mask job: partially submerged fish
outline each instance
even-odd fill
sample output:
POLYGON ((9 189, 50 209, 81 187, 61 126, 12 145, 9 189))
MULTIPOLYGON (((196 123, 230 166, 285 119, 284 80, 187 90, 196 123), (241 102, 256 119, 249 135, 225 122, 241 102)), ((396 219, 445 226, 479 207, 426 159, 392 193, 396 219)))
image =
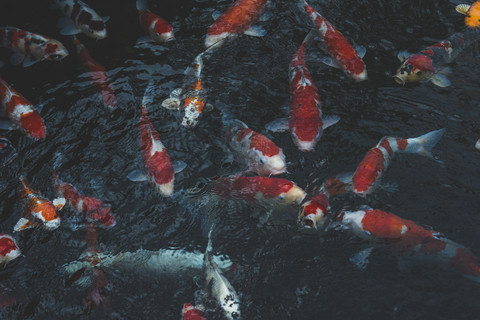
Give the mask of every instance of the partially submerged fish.
POLYGON ((15 240, 12 236, 5 234, 1 233, 0 236, 0 265, 4 265, 17 258, 21 255, 21 252, 15 240))
POLYGON ((465 25, 471 28, 476 29, 480 28, 480 1, 475 1, 472 5, 464 4, 460 4, 456 6, 456 11, 464 15, 465 15, 465 25))
POLYGON ((147 0, 137 0, 136 5, 138 11, 140 24, 145 31, 149 34, 151 40, 159 42, 165 42, 170 41, 175 39, 173 29, 169 23, 163 19, 156 15, 151 12, 148 8, 147 0))

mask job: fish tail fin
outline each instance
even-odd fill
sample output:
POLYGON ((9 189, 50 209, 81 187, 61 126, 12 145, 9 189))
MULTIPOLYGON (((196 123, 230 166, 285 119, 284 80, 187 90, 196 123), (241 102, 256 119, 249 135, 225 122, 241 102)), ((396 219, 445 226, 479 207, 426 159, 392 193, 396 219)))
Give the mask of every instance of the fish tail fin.
POLYGON ((25 218, 20 218, 14 227, 14 232, 17 232, 32 228, 34 227, 34 224, 29 220, 25 218))
POLYGON ((142 101, 142 106, 145 107, 149 104, 152 104, 154 100, 155 94, 155 86, 153 80, 150 80, 145 90, 145 92, 142 101))
POLYGON ((466 15, 470 8, 470 5, 466 4, 460 4, 456 6, 455 10, 459 13, 465 15, 466 15))
POLYGON ((433 148, 439 141, 445 132, 445 128, 441 129, 435 130, 415 138, 411 138, 407 139, 408 143, 407 147, 405 148, 404 152, 413 153, 417 153, 424 156, 428 157, 433 158, 433 156, 431 152, 433 148))
POLYGON ((136 2, 136 6, 137 10, 144 10, 142 11, 148 10, 148 5, 147 0, 137 0, 136 2))
POLYGON ((21 183, 21 196, 24 197, 25 197, 32 193, 31 189, 28 183, 25 179, 23 175, 19 179, 21 183))
POLYGON ((211 237, 214 226, 213 223, 208 234, 208 243, 205 251, 204 258, 204 264, 211 259, 212 254, 213 250, 212 242, 211 237))
POLYGON ((304 45, 309 44, 314 37, 316 33, 316 31, 313 27, 304 39, 302 43, 302 45, 304 45))

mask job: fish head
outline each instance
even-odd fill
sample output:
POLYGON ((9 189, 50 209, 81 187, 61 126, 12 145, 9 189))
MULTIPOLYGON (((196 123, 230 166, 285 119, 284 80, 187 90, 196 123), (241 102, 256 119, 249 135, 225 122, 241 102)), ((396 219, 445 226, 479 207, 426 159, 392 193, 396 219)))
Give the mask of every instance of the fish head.
POLYGON ((151 33, 152 38, 154 41, 161 42, 167 42, 175 39, 174 33, 172 27, 165 21, 161 21, 164 23, 156 23, 151 33))
POLYGON ((432 61, 430 57, 420 54, 414 54, 404 61, 397 71, 396 75, 394 76, 394 80, 399 84, 403 85, 408 82, 415 82, 426 81, 435 74, 435 70, 432 64, 432 61))
POLYGON ((50 39, 47 43, 45 47, 44 53, 44 57, 42 57, 46 60, 53 61, 60 61, 69 55, 68 51, 65 48, 60 42, 56 40, 50 39))
POLYGON ((343 62, 343 70, 348 77, 349 75, 349 77, 357 82, 363 81, 368 79, 367 72, 365 65, 362 59, 358 56, 356 57, 347 61, 343 62))
POLYGON ((157 192, 161 194, 163 196, 168 197, 172 195, 174 191, 174 180, 172 180, 168 182, 163 184, 155 184, 157 192))
POLYGON ((101 20, 91 20, 86 24, 82 24, 80 27, 83 33, 92 38, 97 39, 103 39, 107 37, 107 35, 106 26, 104 21, 100 19, 101 20))
POLYGON ((43 120, 37 111, 33 111, 25 114, 22 114, 19 121, 22 128, 25 133, 32 138, 37 139, 42 139, 46 137, 46 129, 44 125, 43 120))
POLYGON ((252 151, 253 157, 248 161, 250 161, 249 165, 251 169, 261 175, 276 175, 281 174, 286 172, 286 166, 285 157, 281 149, 280 149, 279 153, 269 156, 258 150, 254 149, 252 151))
POLYGON ((280 193, 277 197, 280 203, 284 205, 299 204, 301 204, 306 195, 305 191, 293 183, 288 191, 280 193))
POLYGON ((17 154, 15 149, 7 138, 0 136, 0 167, 2 167, 6 165, 10 162, 15 158, 17 154))
POLYGON ((330 209, 328 197, 323 193, 320 193, 302 205, 298 220, 299 220, 299 223, 305 227, 318 229, 324 225, 328 218, 328 210, 330 209))
POLYGON ((14 238, 8 235, 4 234, 0 234, 0 263, 3 264, 7 263, 15 259, 21 255, 21 252, 14 238))
POLYGON ((304 130, 304 128, 295 127, 291 131, 294 142, 300 150, 304 152, 307 151, 312 151, 317 143, 320 139, 323 133, 322 127, 317 127, 315 132, 312 130, 304 130))

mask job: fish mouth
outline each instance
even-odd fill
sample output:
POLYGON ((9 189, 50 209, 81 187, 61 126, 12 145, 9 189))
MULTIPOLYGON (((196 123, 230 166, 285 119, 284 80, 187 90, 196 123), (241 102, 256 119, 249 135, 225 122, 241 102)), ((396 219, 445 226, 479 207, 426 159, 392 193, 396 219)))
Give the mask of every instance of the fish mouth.
POLYGON ((355 80, 356 82, 360 82, 368 79, 367 73, 366 69, 359 74, 351 74, 351 78, 355 80))
POLYGON ((396 76, 393 76, 393 78, 395 81, 396 82, 399 84, 404 86, 405 84, 405 80, 399 76, 398 75, 394 75, 396 76))

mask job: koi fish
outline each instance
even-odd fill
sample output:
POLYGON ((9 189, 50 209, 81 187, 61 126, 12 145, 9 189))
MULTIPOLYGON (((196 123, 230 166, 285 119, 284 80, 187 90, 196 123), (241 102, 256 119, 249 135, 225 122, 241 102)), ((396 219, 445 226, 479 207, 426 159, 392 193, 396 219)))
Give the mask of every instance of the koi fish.
POLYGON ((46 230, 55 230, 60 226, 61 218, 57 215, 57 211, 61 210, 65 203, 65 199, 60 198, 56 199, 52 202, 39 194, 31 188, 23 177, 20 178, 21 186, 21 196, 26 199, 25 214, 26 218, 21 218, 14 227, 14 232, 21 231, 35 227, 38 223, 36 222, 40 220, 46 230))
POLYGON ((367 79, 367 74, 366 67, 362 59, 366 52, 365 47, 360 47, 354 48, 336 28, 326 19, 315 10, 309 6, 307 2, 304 0, 300 3, 311 19, 327 50, 331 57, 331 59, 324 59, 323 62, 330 66, 342 69, 347 76, 358 82, 367 79))
POLYGON ((108 206, 100 200, 94 197, 91 197, 80 194, 71 184, 64 182, 53 172, 52 174, 54 182, 55 190, 58 196, 65 198, 66 202, 70 204, 71 207, 84 217, 87 222, 97 222, 102 226, 106 228, 113 228, 116 224, 116 220, 108 206))
POLYGON ((377 145, 369 150, 357 168, 352 178, 353 184, 353 192, 364 196, 370 193, 374 190, 375 185, 380 179, 383 173, 387 168, 395 153, 415 153, 432 158, 431 152, 432 148, 436 145, 444 133, 445 129, 439 129, 415 138, 401 139, 403 138, 386 137, 382 138, 377 145))
POLYGON ((269 177, 257 176, 250 177, 248 176, 232 176, 215 181, 213 188, 213 192, 217 195, 229 199, 245 200, 250 202, 262 204, 269 206, 284 206, 301 203, 305 197, 305 192, 293 182, 286 179, 269 177))
POLYGON ((185 113, 181 123, 182 126, 191 128, 196 126, 200 117, 204 111, 211 110, 213 107, 207 103, 207 97, 205 88, 203 86, 201 74, 203 67, 203 56, 207 51, 198 54, 192 66, 187 69, 186 74, 187 74, 184 87, 176 89, 170 94, 170 97, 162 102, 162 106, 168 109, 174 109, 181 110, 181 100, 183 100, 183 109, 185 113))
POLYGON ((21 255, 21 252, 15 240, 12 236, 5 234, 1 233, 3 234, 0 234, 0 264, 6 264, 11 261, 17 258, 21 255))
POLYGON ((116 102, 114 90, 111 85, 105 69, 102 65, 97 62, 90 56, 89 52, 81 42, 74 36, 74 42, 76 46, 78 55, 82 61, 84 66, 93 82, 100 92, 102 96, 103 101, 106 106, 110 108, 116 108, 116 102))
POLYGON ((393 79, 398 83, 403 85, 407 82, 423 82, 430 81, 434 84, 440 87, 446 87, 451 84, 446 75, 450 72, 448 68, 444 67, 446 63, 451 62, 466 45, 464 35, 460 33, 456 33, 447 40, 442 41, 428 47, 416 54, 411 54, 406 51, 399 52, 397 56, 402 63, 393 79))
POLYGON ((205 252, 203 266, 203 270, 205 281, 205 285, 211 297, 213 297, 222 308, 223 312, 227 319, 241 319, 240 308, 240 301, 235 290, 228 280, 223 276, 221 271, 213 259, 213 251, 211 238, 212 228, 209 233, 209 241, 205 252))
POLYGON ((456 6, 456 11, 466 16, 465 19, 465 25, 469 27, 474 29, 478 29, 480 26, 480 1, 475 1, 472 5, 464 4, 460 4, 456 6))
POLYGON ((10 86, 2 79, 0 79, 0 98, 3 110, 11 121, 23 132, 30 137, 34 139, 42 139, 46 137, 46 129, 43 120, 38 112, 34 109, 33 105, 10 86))
POLYGON ((480 267, 478 258, 475 256, 464 247, 452 241, 445 238, 438 232, 425 229, 414 222, 409 220, 403 219, 391 213, 375 209, 352 211, 341 212, 337 220, 343 228, 351 230, 355 234, 361 237, 383 240, 402 251, 415 251, 422 254, 429 255, 434 255, 439 258, 448 261, 450 265, 464 275, 478 278, 480 275, 480 267))
POLYGON ((298 222, 303 226, 309 228, 313 228, 317 229, 323 227, 326 221, 329 216, 330 205, 329 204, 329 199, 324 192, 320 192, 306 202, 301 206, 300 213, 298 218, 298 222))
POLYGON ((307 36, 292 58, 289 69, 290 75, 290 89, 291 93, 290 110, 290 117, 282 119, 275 120, 267 125, 267 129, 273 131, 281 131, 289 129, 292 135, 293 141, 301 151, 312 151, 316 144, 320 139, 323 133, 323 129, 335 124, 341 119, 337 116, 322 116, 321 102, 317 88, 305 64, 305 55, 307 43, 311 41, 313 35, 312 30, 307 36))
POLYGON ((245 124, 238 120, 233 120, 228 130, 227 137, 227 144, 234 153, 236 157, 239 161, 244 163, 248 166, 249 170, 253 171, 261 175, 276 175, 286 172, 286 167, 285 156, 282 150, 269 139, 263 135, 252 130, 245 124))
POLYGON ((137 0, 136 5, 138 12, 139 16, 140 24, 145 31, 150 35, 151 40, 159 42, 167 42, 175 39, 173 29, 169 23, 163 19, 158 16, 154 14, 148 9, 147 0, 137 0))
POLYGON ((57 27, 62 28, 59 34, 66 35, 75 35, 81 32, 92 38, 99 39, 103 39, 107 37, 107 33, 105 24, 109 19, 109 17, 101 17, 92 9, 83 2, 79 0, 54 0, 54 7, 56 7, 66 16, 58 20, 57 27))
POLYGON ((204 316, 204 311, 199 308, 199 307, 191 305, 190 303, 186 303, 183 305, 182 314, 182 319, 185 320, 207 320, 204 316))
POLYGON ((0 136, 0 168, 7 165, 9 163, 14 159, 17 155, 16 151, 12 144, 6 137, 0 136))
POLYGON ((15 52, 10 59, 12 65, 17 65, 23 62, 23 67, 27 67, 32 65, 39 61, 47 60, 52 61, 60 61, 68 55, 68 51, 64 48, 63 44, 58 41, 42 35, 33 33, 12 27, 0 27, 0 45, 10 49, 15 52))
POLYGON ((223 44, 227 40, 225 39, 236 37, 242 34, 254 36, 261 36, 265 35, 265 31, 258 27, 253 27, 253 24, 257 22, 264 12, 267 4, 267 0, 236 0, 223 14, 218 17, 208 30, 205 42, 205 49, 213 46, 217 47, 223 44))

